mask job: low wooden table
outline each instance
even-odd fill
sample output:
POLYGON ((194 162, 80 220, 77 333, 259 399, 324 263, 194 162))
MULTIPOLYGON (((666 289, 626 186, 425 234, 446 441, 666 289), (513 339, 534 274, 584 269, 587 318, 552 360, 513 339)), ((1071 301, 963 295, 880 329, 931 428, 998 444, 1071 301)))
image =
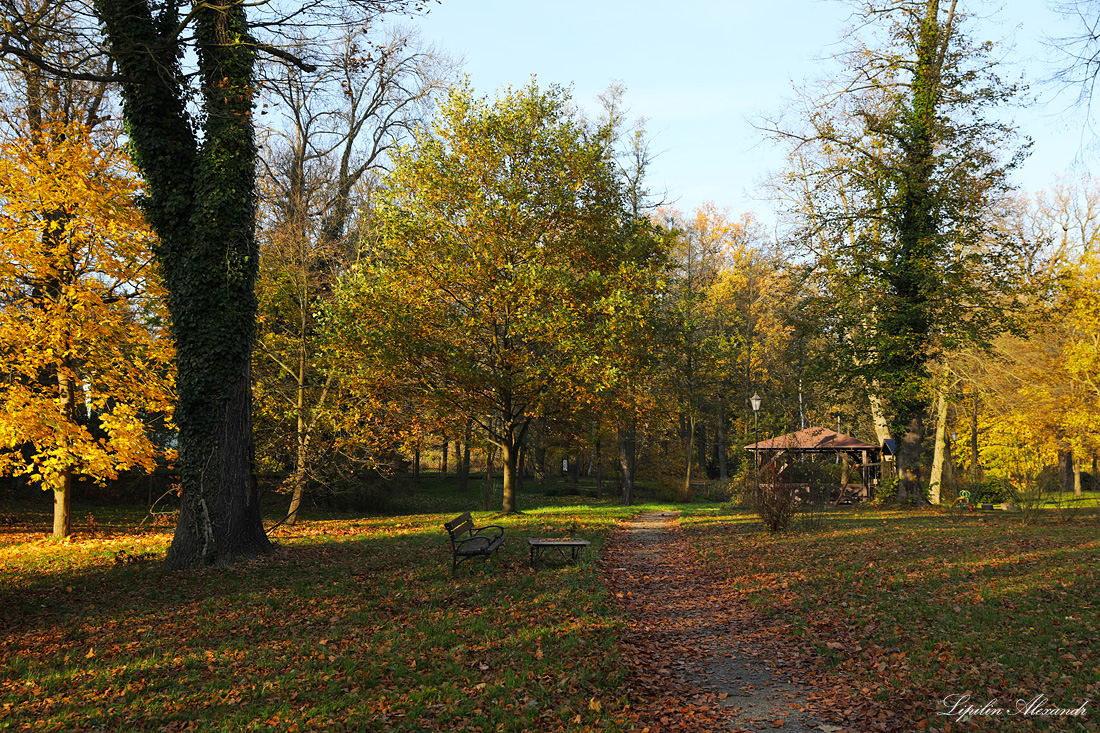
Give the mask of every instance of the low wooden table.
POLYGON ((539 560, 547 550, 555 549, 565 558, 565 550, 570 549, 570 559, 575 563, 580 552, 589 546, 591 542, 585 539, 567 538, 534 538, 528 537, 527 541, 530 547, 532 568, 537 569, 539 560))

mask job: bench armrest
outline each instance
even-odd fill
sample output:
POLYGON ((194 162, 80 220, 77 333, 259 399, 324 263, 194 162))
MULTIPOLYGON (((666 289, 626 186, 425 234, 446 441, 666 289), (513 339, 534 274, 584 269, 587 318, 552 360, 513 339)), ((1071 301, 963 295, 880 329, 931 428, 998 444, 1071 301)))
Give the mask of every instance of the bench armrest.
POLYGON ((479 535, 475 535, 456 541, 454 545, 455 552, 461 553, 468 543, 475 543, 472 547, 477 551, 486 551, 493 547, 494 543, 502 540, 500 536, 494 537, 479 535))
POLYGON ((497 525, 489 525, 472 529, 470 533, 471 537, 481 535, 482 531, 493 529, 497 530, 495 536, 499 537, 503 535, 504 531, 502 527, 497 525))

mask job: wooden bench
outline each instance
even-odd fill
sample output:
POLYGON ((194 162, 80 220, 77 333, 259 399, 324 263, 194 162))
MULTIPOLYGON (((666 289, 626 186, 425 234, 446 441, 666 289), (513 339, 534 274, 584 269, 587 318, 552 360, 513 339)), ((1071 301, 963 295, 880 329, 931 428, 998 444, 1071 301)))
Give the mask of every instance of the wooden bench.
POLYGON ((454 575, 460 561, 480 557, 487 561, 490 557, 502 544, 504 540, 502 527, 495 525, 490 525, 482 527, 474 527, 470 513, 466 512, 453 520, 446 522, 444 526, 449 535, 452 546, 453 558, 452 575, 454 575), (487 530, 495 530, 495 532, 481 534, 487 530))
POLYGON ((544 557, 544 553, 554 548, 565 559, 565 549, 570 550, 570 559, 575 563, 578 558, 578 553, 583 551, 592 543, 588 540, 573 538, 528 538, 527 541, 530 548, 531 558, 531 567, 537 570, 540 559, 544 557))

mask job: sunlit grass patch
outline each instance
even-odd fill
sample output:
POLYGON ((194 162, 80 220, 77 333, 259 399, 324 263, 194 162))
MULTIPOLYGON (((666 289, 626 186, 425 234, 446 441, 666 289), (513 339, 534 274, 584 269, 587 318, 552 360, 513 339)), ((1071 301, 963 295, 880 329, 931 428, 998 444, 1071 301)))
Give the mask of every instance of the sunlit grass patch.
POLYGON ((275 530, 276 553, 227 568, 174 574, 155 561, 127 560, 147 553, 159 560, 171 539, 168 533, 77 537, 67 543, 40 538, 0 548, 0 625, 0 727, 66 730, 90 728, 156 730, 196 724, 203 729, 301 729, 486 730, 621 729, 625 700, 616 639, 621 620, 607 597, 594 561, 615 522, 638 511, 607 504, 585 508, 545 507, 506 517, 475 511, 475 522, 503 524, 508 541, 489 564, 471 563, 451 577, 449 546, 442 525, 455 514, 428 512, 405 516, 322 518, 275 530), (594 542, 584 562, 532 572, 525 536, 576 534, 594 542))
MULTIPOLYGON (((1100 522, 1096 511, 1079 513, 1074 521, 1061 521, 1054 511, 1040 524, 1023 524, 1018 516, 1003 512, 974 515, 958 523, 938 512, 861 509, 831 510, 821 531, 768 535, 743 512, 689 512, 682 520, 707 566, 729 581, 749 603, 790 623, 792 631, 856 691, 866 689, 875 699, 923 710, 930 726, 936 727, 940 702, 949 694, 971 692, 983 701, 996 698, 1011 706, 1016 699, 1042 694, 1072 707, 1100 698, 1100 650, 1094 650, 1100 618, 1100 522)), ((1095 730, 1098 711, 1087 721, 996 721, 1003 729, 1095 730)))

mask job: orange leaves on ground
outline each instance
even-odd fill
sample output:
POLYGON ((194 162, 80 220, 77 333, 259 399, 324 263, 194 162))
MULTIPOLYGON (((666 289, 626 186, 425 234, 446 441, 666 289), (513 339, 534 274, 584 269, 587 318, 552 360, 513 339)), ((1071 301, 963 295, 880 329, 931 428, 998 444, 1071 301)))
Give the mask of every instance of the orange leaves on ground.
MULTIPOLYGON (((770 537, 738 521, 738 514, 689 517, 687 532, 706 573, 715 579, 712 605, 749 606, 771 620, 767 649, 790 647, 800 661, 795 677, 816 690, 811 700, 824 719, 859 731, 941 729, 949 722, 940 716, 946 695, 968 691, 1003 703, 1040 693, 1074 706, 1100 691, 1090 673, 1099 659, 1088 644, 1096 632, 1094 602, 1100 580, 1096 567, 1095 517, 1082 517, 1080 522, 1023 527, 1012 517, 977 518, 960 526, 933 512, 887 512, 859 510, 834 514, 827 530, 770 537)), ((1025 730, 1029 721, 1018 720, 1002 730, 1025 730)), ((978 729, 990 729, 997 721, 977 721, 978 729)))

